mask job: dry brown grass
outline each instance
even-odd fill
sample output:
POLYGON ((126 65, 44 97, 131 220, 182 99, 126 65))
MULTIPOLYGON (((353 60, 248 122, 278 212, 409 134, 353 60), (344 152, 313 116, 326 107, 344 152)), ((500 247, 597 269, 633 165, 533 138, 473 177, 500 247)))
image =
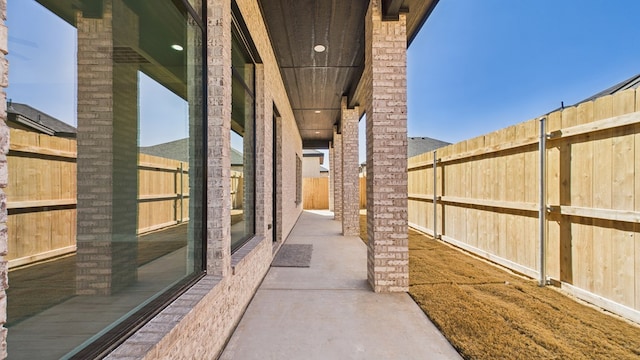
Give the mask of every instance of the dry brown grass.
MULTIPOLYGON (((415 231, 409 232, 410 277, 410 295, 464 358, 470 359, 640 359, 640 328, 581 303, 551 288, 539 288, 534 281, 517 276, 415 231)), ((361 215, 361 235, 366 240, 366 226, 361 215)))

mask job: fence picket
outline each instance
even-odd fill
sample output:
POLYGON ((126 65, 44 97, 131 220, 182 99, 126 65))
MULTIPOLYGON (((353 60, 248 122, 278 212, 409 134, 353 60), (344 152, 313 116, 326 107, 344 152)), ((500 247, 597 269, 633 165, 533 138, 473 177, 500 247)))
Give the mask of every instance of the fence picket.
MULTIPOLYGON (((640 110, 640 90, 630 90, 550 113, 547 117, 547 132, 553 135, 548 138, 546 154, 547 203, 551 208, 546 224, 547 244, 546 273, 553 281, 585 299, 604 299, 598 303, 615 312, 626 315, 631 308, 632 318, 640 318, 640 275, 634 270, 640 266, 640 223, 634 220, 640 215, 640 127, 636 110, 640 110), (564 131, 572 136, 557 136, 564 131)), ((531 139, 539 136, 538 121, 533 120, 439 149, 438 154, 446 159, 439 166, 445 170, 437 177, 444 187, 438 208, 444 216, 441 228, 444 240, 532 276, 538 268, 538 221, 536 213, 511 206, 517 204, 537 204, 540 173, 537 145, 531 139)), ((415 185, 433 177, 426 157, 410 158, 410 164, 423 164, 424 168, 410 170, 409 192, 419 194, 410 200, 409 219, 417 226, 428 231, 432 228, 432 186, 427 183, 419 190, 415 185)))

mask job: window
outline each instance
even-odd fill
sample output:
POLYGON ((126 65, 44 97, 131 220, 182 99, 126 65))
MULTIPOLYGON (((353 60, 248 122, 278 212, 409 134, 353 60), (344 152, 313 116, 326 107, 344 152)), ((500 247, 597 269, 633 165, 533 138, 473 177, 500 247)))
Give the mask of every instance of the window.
POLYGON ((169 0, 142 1, 126 0, 73 2, 50 0, 46 1, 8 1, 9 57, 11 62, 8 113, 12 144, 28 146, 30 151, 11 150, 8 159, 11 182, 7 192, 9 207, 9 277, 12 284, 7 293, 8 350, 12 357, 37 359, 88 358, 99 356, 156 313, 166 303, 203 274, 204 175, 204 81, 202 21, 191 16, 203 12, 185 8, 182 2, 169 0))
POLYGON ((255 89, 254 85, 255 71, 254 61, 244 42, 245 37, 240 28, 238 21, 235 17, 232 35, 232 103, 231 126, 231 147, 230 151, 231 165, 231 195, 232 199, 231 220, 231 251, 235 251, 255 235, 255 89))

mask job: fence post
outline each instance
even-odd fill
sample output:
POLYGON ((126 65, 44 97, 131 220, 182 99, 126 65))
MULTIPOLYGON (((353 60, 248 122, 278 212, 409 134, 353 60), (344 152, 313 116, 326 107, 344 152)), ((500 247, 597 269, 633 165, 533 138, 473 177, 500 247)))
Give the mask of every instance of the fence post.
POLYGON ((437 167, 437 150, 434 150, 433 153, 433 235, 434 239, 438 239, 437 226, 437 171, 436 173, 437 167))
POLYGON ((538 285, 542 287, 546 285, 546 205, 546 136, 546 117, 539 118, 540 124, 540 129, 539 152, 540 157, 539 164, 540 168, 539 191, 539 255, 539 280, 538 285))

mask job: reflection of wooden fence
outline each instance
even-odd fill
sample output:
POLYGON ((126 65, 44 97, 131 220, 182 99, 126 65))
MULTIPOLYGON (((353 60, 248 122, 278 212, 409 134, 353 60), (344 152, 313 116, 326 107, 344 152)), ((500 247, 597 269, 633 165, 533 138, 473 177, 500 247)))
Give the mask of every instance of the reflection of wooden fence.
POLYGON ((138 233, 143 233, 188 221, 189 213, 189 176, 188 163, 139 153, 139 180, 138 233))
POLYGON ((231 195, 232 209, 243 209, 244 193, 244 184, 243 173, 238 171, 231 171, 231 195))
MULTIPOLYGON (((25 264, 75 251, 76 225, 76 140, 49 136, 21 130, 11 129, 10 151, 8 156, 9 182, 6 192, 8 213, 9 254, 7 258, 11 267, 25 264)), ((187 221, 189 214, 189 173, 188 164, 174 160, 139 154, 139 180, 138 232, 143 233, 187 221)))
POLYGON ((10 266, 15 266, 70 252, 75 250, 76 224, 76 140, 53 137, 25 131, 10 129, 10 150, 8 158, 9 183, 6 189, 8 215, 8 243, 9 253, 7 257, 10 266))
MULTIPOLYGON (((640 90, 628 90, 623 92, 555 112, 547 116, 546 141, 546 167, 542 174, 546 184, 546 220, 544 225, 546 240, 545 272, 548 278, 582 298, 632 319, 640 322, 640 241, 640 90)), ((429 153, 411 158, 409 162, 409 222, 415 227, 436 235, 444 240, 533 277, 540 277, 539 198, 540 177, 539 121, 532 120, 499 131, 438 149, 435 182, 433 154, 429 153), (434 192, 436 197, 435 222, 434 217, 434 192)))
POLYGON ((303 209, 329 209, 329 178, 303 178, 303 209))

